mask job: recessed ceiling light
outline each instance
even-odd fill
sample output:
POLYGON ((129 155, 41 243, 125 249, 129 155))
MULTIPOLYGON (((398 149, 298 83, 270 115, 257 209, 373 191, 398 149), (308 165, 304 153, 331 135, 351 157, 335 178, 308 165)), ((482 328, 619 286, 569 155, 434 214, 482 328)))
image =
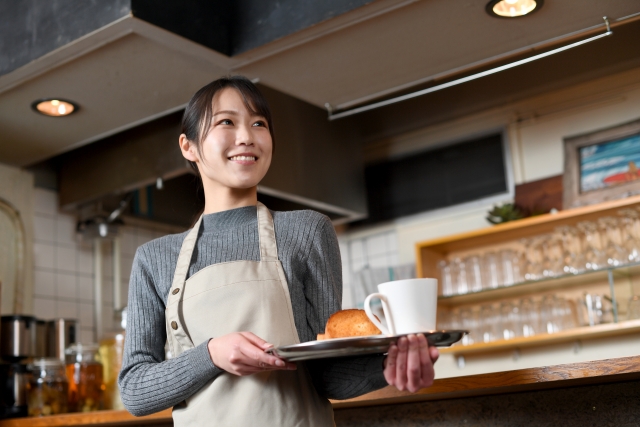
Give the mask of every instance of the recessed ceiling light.
POLYGON ((35 111, 44 115, 55 117, 60 117, 70 115, 78 110, 78 105, 70 101, 57 98, 47 98, 49 99, 44 99, 33 102, 31 106, 35 111))
POLYGON ((525 16, 541 8, 544 0, 492 0, 486 5, 486 10, 489 15, 502 18, 513 18, 525 16))

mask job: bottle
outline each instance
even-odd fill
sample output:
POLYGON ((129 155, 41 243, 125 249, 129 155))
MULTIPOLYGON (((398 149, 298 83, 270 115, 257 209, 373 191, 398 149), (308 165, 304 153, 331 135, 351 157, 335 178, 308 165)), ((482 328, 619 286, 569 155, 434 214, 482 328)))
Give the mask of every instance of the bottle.
POLYGON ((94 344, 87 344, 75 343, 65 350, 66 360, 66 373, 69 384, 68 403, 70 412, 89 412, 103 409, 104 382, 103 381, 103 367, 99 359, 98 345, 94 344))
POLYGON ((28 415, 33 417, 51 415, 66 413, 68 410, 68 381, 65 372, 64 364, 57 358, 39 358, 33 360, 29 365, 29 369, 31 373, 27 388, 28 415))
POLYGON ((126 318, 127 312, 125 307, 121 313, 121 320, 120 324, 122 329, 119 331, 107 334, 100 342, 99 352, 101 361, 103 366, 103 372, 105 389, 104 396, 104 409, 121 410, 125 409, 121 399, 117 381, 119 373, 122 367, 122 361, 124 349, 124 343, 126 324, 126 318))

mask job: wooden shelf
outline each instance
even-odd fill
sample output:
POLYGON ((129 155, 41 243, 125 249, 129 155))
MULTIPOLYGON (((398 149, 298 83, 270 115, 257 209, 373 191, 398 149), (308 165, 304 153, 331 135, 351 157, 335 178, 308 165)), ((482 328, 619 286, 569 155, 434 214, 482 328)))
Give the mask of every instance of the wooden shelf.
POLYGON ((616 215, 620 209, 635 206, 640 206, 640 196, 633 196, 628 198, 577 208, 561 211, 555 214, 546 214, 492 226, 481 229, 417 243, 416 247, 417 273, 418 277, 438 277, 437 270, 437 262, 446 258, 450 253, 469 250, 516 241, 519 239, 552 232, 556 227, 564 225, 574 225, 578 222, 588 220, 592 221, 607 215, 616 215))
MULTIPOLYGON (((565 289, 578 286, 583 286, 598 283, 607 283, 608 279, 608 270, 597 270, 583 273, 576 275, 571 274, 534 281, 524 282, 513 285, 459 295, 445 296, 439 296, 438 301, 439 305, 450 307, 460 305, 478 303, 516 297, 527 294, 546 292, 560 288, 565 289)), ((619 267, 626 271, 617 274, 627 276, 635 274, 640 275, 640 266, 634 265, 634 269, 632 274, 629 267, 619 267)))
POLYGON ((452 354, 459 356, 473 354, 488 353, 530 347, 597 338, 631 334, 640 332, 640 319, 615 323, 605 324, 601 325, 582 327, 550 334, 541 334, 530 337, 522 337, 509 340, 500 340, 487 343, 481 343, 464 346, 459 344, 448 348, 441 348, 439 353, 446 354, 452 354))
POLYGON ((39 417, 18 418, 5 420, 0 420, 0 427, 52 427, 75 426, 86 426, 91 425, 112 426, 116 425, 121 426, 149 425, 172 424, 171 409, 142 417, 136 417, 132 415, 127 411, 100 411, 84 413, 77 413, 39 417))

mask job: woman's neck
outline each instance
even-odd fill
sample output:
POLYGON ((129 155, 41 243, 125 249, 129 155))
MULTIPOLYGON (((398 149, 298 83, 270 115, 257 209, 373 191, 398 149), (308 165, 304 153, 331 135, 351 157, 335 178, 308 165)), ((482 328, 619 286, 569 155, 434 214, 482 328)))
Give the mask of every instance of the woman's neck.
POLYGON ((257 205, 257 187, 245 189, 217 188, 205 188, 205 201, 204 214, 214 213, 249 206, 253 206, 257 205))

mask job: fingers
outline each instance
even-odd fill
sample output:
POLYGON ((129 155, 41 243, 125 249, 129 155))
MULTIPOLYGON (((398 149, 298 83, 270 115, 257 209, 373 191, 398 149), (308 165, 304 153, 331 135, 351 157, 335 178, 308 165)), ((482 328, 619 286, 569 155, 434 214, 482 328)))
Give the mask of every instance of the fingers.
POLYGON ((397 341, 398 350, 398 354, 396 360, 396 388, 401 391, 405 390, 407 383, 407 369, 408 341, 406 337, 402 337, 397 341))
POLYGON ((235 375, 247 375, 266 370, 289 370, 296 369, 295 363, 288 363, 281 359, 273 355, 266 353, 265 349, 273 346, 250 332, 243 332, 241 333, 234 333, 210 340, 208 348, 212 359, 215 365, 224 370, 235 375))
POLYGON ((415 392, 422 388, 432 385, 435 373, 433 365, 439 356, 439 351, 434 347, 430 347, 425 336, 421 334, 413 335, 413 334, 399 339, 396 344, 390 347, 385 363, 384 375, 387 382, 402 391, 407 390, 415 392))
POLYGON ((408 343, 407 366, 407 389, 412 392, 416 392, 420 388, 422 382, 421 369, 421 356, 419 338, 415 335, 407 335, 408 343))
POLYGON ((395 385, 396 373, 396 366, 398 351, 398 347, 394 344, 392 344, 389 349, 387 356, 385 360, 385 366, 384 373, 385 379, 389 385, 395 385))
POLYGON ((437 347, 433 346, 429 348, 430 355, 432 363, 433 364, 435 364, 439 357, 439 351, 437 347))

